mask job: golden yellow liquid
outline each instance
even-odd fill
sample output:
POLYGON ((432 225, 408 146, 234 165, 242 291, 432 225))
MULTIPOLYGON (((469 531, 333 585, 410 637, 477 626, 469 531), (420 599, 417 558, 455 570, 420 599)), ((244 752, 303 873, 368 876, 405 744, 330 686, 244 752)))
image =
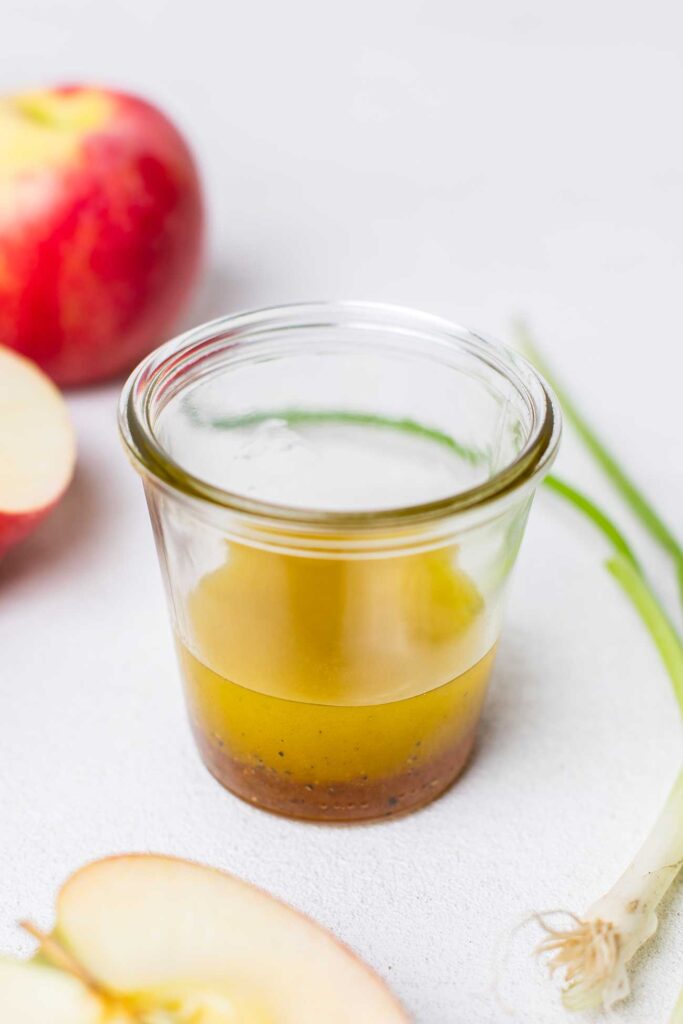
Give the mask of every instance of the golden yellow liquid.
POLYGON ((471 750, 493 660, 493 651, 485 649, 485 607, 471 580, 457 566, 455 547, 418 554, 359 559, 312 558, 231 544, 224 564, 200 581, 188 598, 188 640, 177 640, 193 726, 207 765, 226 786, 247 800, 275 811, 296 816, 344 820, 380 816, 419 806, 446 788, 463 767, 471 750))

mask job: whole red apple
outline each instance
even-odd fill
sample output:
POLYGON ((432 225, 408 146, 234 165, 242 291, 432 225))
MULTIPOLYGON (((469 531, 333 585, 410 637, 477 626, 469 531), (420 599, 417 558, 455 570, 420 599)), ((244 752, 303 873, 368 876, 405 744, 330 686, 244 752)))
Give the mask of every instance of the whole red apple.
POLYGON ((128 369, 172 331, 197 273, 203 234, 202 190, 193 158, 182 136, 157 108, 134 96, 92 87, 63 87, 0 98, 0 342, 35 360, 58 384, 71 385, 96 381, 128 369))

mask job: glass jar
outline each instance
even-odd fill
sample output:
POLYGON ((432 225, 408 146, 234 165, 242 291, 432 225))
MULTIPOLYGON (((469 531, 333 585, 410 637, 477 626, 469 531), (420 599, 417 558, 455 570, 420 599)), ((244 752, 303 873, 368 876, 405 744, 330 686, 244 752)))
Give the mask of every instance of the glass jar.
POLYGON ((443 792, 461 772, 471 753, 495 655, 505 586, 519 547, 534 490, 556 454, 560 431, 559 411, 546 384, 524 358, 444 320, 404 309, 371 304, 319 303, 270 309, 218 319, 164 345, 142 362, 123 389, 120 429, 134 464, 142 476, 159 552, 194 736, 208 769, 233 793, 262 808, 298 818, 345 821, 382 817, 416 808, 443 792))

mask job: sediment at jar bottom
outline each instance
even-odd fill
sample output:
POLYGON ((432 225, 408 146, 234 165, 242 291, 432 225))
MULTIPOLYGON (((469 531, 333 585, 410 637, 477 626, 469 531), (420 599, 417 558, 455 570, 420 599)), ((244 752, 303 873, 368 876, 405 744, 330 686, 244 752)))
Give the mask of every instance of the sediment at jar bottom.
POLYGON ((227 789, 246 802, 276 814, 313 821, 348 822, 374 820, 415 810, 434 800, 453 784, 467 765, 474 746, 477 728, 476 723, 468 733, 439 756, 417 768, 412 768, 390 777, 370 779, 365 775, 335 783, 301 783, 290 779, 265 764, 243 763, 229 756, 215 738, 207 736, 194 725, 193 732, 204 763, 213 776, 227 789))
POLYGON ((472 748, 494 658, 493 650, 459 676, 429 691, 400 700, 371 705, 339 706, 288 700, 244 688, 213 672, 180 643, 179 654, 185 678, 190 715, 197 742, 207 766, 223 785, 249 802, 281 814, 323 820, 357 820, 399 813, 423 805, 447 788, 464 767, 472 748))

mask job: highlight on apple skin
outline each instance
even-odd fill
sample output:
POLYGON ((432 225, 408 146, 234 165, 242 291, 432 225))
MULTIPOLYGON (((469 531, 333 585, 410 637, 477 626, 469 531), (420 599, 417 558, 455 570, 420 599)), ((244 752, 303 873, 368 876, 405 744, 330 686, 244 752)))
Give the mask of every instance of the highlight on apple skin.
POLYGON ((70 86, 0 97, 0 342, 36 361, 60 385, 86 384, 124 372, 171 333, 187 300, 199 267, 203 235, 203 199, 197 168, 185 140, 167 118, 150 103, 131 95, 96 87, 70 86))
POLYGON ((50 936, 24 925, 41 943, 33 960, 0 959, 0 1020, 20 1024, 372 1024, 409 1024, 409 1018, 380 977, 320 925, 246 882, 218 870, 182 860, 154 855, 127 855, 95 862, 72 876, 58 896, 56 925, 50 936))
POLYGON ((0 346, 0 557, 11 547, 29 535, 57 504, 66 491, 74 471, 76 452, 74 433, 66 404, 61 394, 49 378, 33 363, 9 349, 0 346))

